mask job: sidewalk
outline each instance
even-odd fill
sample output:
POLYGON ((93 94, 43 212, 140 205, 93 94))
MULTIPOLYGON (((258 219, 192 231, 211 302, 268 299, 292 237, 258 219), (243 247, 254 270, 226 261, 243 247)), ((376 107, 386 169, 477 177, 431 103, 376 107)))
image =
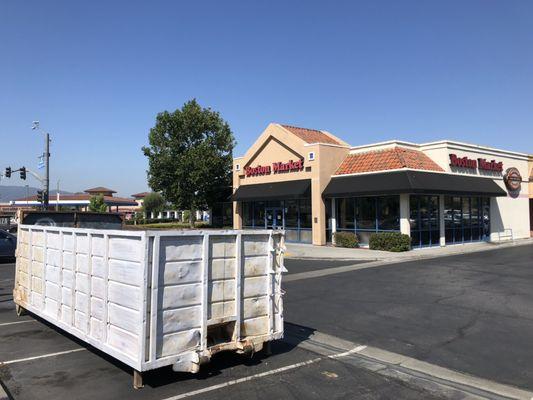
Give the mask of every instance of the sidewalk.
POLYGON ((486 242, 471 243, 462 245, 451 245, 443 247, 432 247, 396 253, 358 248, 353 249, 328 246, 316 246, 308 244, 292 243, 286 243, 287 250, 285 255, 287 258, 308 259, 333 259, 373 261, 403 261, 432 258, 452 255, 465 254, 522 245, 533 244, 533 238, 514 240, 500 243, 486 242))
POLYGON ((9 400, 9 397, 3 387, 1 383, 0 384, 0 400, 9 400))

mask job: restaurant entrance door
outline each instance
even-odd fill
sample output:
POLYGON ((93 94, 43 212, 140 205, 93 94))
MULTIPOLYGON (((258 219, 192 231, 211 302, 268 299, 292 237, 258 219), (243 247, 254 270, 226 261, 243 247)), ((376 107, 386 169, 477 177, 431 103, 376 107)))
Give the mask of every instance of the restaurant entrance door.
POLYGON ((283 208, 266 208, 265 211, 266 229, 284 229, 283 208))

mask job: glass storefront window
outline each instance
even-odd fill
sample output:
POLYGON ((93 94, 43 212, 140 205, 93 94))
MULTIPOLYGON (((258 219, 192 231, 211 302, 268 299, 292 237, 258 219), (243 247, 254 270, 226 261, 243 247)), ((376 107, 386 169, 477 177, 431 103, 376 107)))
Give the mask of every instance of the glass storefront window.
POLYGON ((400 211, 399 196, 388 196, 386 197, 381 197, 377 198, 378 206, 378 230, 400 230, 400 211))
POLYGON ((410 198, 410 215, 411 241, 412 247, 418 247, 440 245, 439 200, 438 196, 411 195, 410 198))
POLYGON ((372 197, 335 198, 336 218, 337 231, 353 231, 357 234, 361 243, 368 243, 370 235, 375 232, 384 231, 400 231, 400 211, 399 196, 376 196, 372 197))
POLYGON ((482 208, 483 206, 482 214, 482 216, 480 212, 480 217, 482 218, 483 230, 483 239, 487 239, 490 238, 490 198, 483 198, 482 201, 482 208))
POLYGON ((429 224, 430 230, 430 245, 440 245, 440 223, 439 200, 439 196, 430 196, 429 199, 429 205, 430 209, 429 218, 430 226, 429 224))
POLYGON ((311 199, 295 199, 293 200, 259 201, 243 202, 241 204, 242 209, 243 227, 247 228, 264 229, 275 229, 273 228, 286 229, 286 241, 303 242, 311 242, 312 236, 312 224, 311 199))
POLYGON ((355 229, 355 215, 354 198, 340 198, 336 199, 337 227, 340 230, 351 230, 355 229))
POLYGON ((256 228, 265 228, 265 202, 263 201, 256 201, 253 206, 254 226, 256 228))
POLYGON ((445 196, 444 207, 444 211, 445 233, 445 238, 447 244, 453 242, 453 213, 454 215, 453 208, 453 204, 452 197, 445 196))
POLYGON ((298 228, 298 200, 289 200, 285 201, 285 227, 288 228, 298 228))
POLYGON ((376 222, 377 218, 376 211, 376 197, 362 197, 360 198, 356 198, 356 222, 357 230, 376 230, 376 222))
POLYGON ((462 198, 462 217, 463 237, 463 241, 470 241, 471 239, 471 223, 470 202, 470 198, 462 198))
POLYGON ((253 202, 243 202, 242 205, 242 210, 243 226, 246 227, 253 227, 253 202))
POLYGON ((300 211, 300 228, 312 228, 312 221, 311 200, 309 199, 301 199, 300 201, 299 199, 300 211))
POLYGON ((482 197, 455 197, 445 196, 445 214, 446 244, 461 243, 488 239, 490 232, 490 198, 482 197))
POLYGON ((471 212, 471 224, 472 240, 475 241, 479 240, 481 236, 480 228, 479 207, 479 198, 474 196, 471 200, 470 208, 471 212))

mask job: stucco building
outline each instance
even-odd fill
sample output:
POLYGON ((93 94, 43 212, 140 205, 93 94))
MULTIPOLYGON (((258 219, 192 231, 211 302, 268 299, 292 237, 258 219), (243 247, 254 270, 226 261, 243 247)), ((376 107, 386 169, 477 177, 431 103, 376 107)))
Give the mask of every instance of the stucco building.
POLYGON ((418 247, 466 243, 474 241, 530 237, 529 208, 531 189, 528 180, 531 169, 527 163, 532 161, 526 154, 451 141, 441 141, 423 144, 393 141, 353 147, 329 132, 271 123, 242 157, 234 158, 233 168, 234 227, 250 229, 285 228, 287 240, 323 245, 331 241, 336 231, 356 232, 362 244, 367 243, 371 232, 397 231, 411 235, 413 247, 418 247))

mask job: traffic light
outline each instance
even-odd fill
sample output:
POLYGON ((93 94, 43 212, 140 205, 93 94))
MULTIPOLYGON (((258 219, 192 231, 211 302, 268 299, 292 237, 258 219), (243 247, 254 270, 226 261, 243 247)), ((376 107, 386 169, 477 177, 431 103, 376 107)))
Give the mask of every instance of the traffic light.
POLYGON ((6 167, 5 173, 5 177, 8 178, 12 177, 11 176, 11 171, 12 173, 11 167, 6 167))
POLYGON ((21 167, 20 170, 20 179, 25 180, 26 178, 26 169, 25 167, 21 167))
POLYGON ((37 201, 41 203, 43 202, 44 198, 44 192, 42 190, 38 190, 40 191, 37 191, 37 201))

